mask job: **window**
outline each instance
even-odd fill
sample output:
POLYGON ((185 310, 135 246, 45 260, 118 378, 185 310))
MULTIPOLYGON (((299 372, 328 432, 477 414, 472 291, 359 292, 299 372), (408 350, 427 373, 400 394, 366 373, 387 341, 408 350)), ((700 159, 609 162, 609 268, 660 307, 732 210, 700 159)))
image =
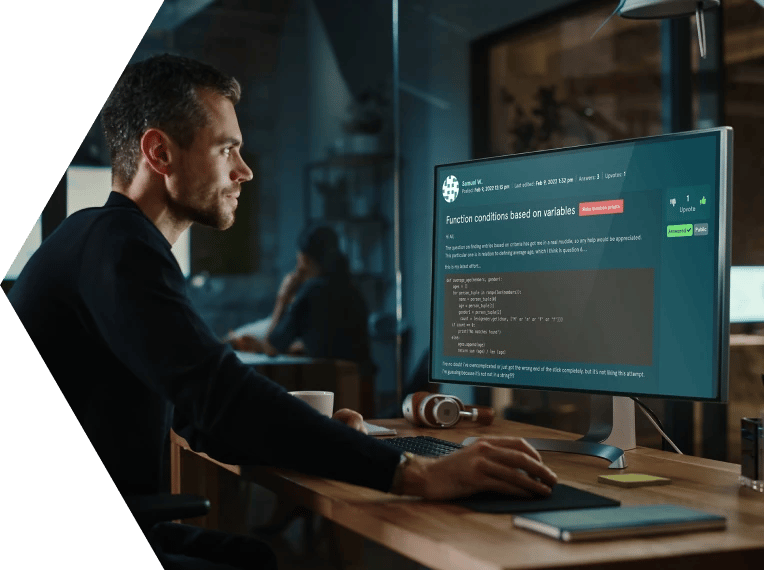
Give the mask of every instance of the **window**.
MULTIPOLYGON (((67 171, 67 216, 84 208, 102 206, 106 201, 111 190, 111 169, 107 167, 77 166, 70 166, 67 171)), ((15 280, 31 256, 42 243, 42 229, 41 218, 39 218, 6 275, 5 280, 15 280)), ((173 246, 172 250, 185 277, 190 274, 190 241, 189 232, 185 231, 173 246)))
MULTIPOLYGON (((106 201, 111 190, 111 167, 70 166, 67 172, 67 216, 83 208, 102 206, 106 201)), ((172 250, 185 277, 190 274, 190 244, 189 231, 185 231, 173 246, 172 250)))
POLYGON ((660 24, 657 20, 631 20, 614 17, 592 38, 593 34, 613 10, 613 2, 599 2, 565 13, 565 17, 550 19, 510 31, 505 36, 488 47, 488 100, 490 108, 487 151, 489 155, 501 155, 661 134, 661 47, 660 24))
POLYGON ((12 263, 4 279, 10 281, 17 279, 24 266, 32 255, 40 245, 42 241, 42 223, 41 218, 38 218, 30 233, 21 248, 15 259, 12 263))

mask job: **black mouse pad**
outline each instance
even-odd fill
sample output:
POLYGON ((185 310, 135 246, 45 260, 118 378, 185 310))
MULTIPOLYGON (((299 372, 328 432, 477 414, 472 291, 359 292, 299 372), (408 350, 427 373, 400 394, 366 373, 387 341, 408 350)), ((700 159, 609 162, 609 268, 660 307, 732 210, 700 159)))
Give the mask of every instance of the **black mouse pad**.
POLYGON ((563 484, 558 484, 553 487, 551 496, 532 499, 513 498, 504 494, 487 492, 476 494, 466 498, 453 501, 453 503, 476 511, 490 513, 520 513, 572 509, 619 506, 621 502, 563 484))

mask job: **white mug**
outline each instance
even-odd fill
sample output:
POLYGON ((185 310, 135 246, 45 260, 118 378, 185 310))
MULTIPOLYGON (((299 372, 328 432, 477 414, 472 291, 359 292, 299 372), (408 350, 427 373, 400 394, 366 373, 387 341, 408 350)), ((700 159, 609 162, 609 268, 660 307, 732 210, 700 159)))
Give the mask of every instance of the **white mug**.
POLYGON ((332 417, 334 401, 334 393, 327 391, 291 391, 290 394, 302 400, 322 414, 328 417, 332 417))

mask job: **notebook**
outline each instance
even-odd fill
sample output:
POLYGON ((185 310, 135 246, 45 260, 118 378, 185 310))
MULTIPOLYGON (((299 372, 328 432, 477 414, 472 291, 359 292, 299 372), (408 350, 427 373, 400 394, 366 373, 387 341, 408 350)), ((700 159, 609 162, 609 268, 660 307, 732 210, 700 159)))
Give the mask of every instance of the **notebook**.
POLYGON ((582 509, 544 512, 515 516, 513 522, 516 527, 527 529, 567 542, 605 538, 632 537, 651 534, 723 529, 726 525, 726 517, 676 505, 663 504, 661 505, 631 506, 615 508, 582 509))

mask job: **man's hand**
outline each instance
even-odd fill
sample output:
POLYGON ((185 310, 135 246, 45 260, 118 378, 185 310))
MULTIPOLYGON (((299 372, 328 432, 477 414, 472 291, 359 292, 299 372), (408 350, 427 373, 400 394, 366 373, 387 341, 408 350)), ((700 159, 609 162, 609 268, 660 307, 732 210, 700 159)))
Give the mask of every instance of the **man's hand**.
POLYGON ((403 473, 403 493, 435 500, 463 497, 482 491, 492 491, 525 498, 549 495, 558 477, 543 463, 540 454, 523 439, 514 437, 483 437, 466 447, 444 457, 436 459, 416 457, 403 473))
POLYGON ((363 416, 358 412, 345 408, 337 410, 333 415, 332 418, 342 422, 352 428, 365 434, 368 433, 364 423, 363 416))

